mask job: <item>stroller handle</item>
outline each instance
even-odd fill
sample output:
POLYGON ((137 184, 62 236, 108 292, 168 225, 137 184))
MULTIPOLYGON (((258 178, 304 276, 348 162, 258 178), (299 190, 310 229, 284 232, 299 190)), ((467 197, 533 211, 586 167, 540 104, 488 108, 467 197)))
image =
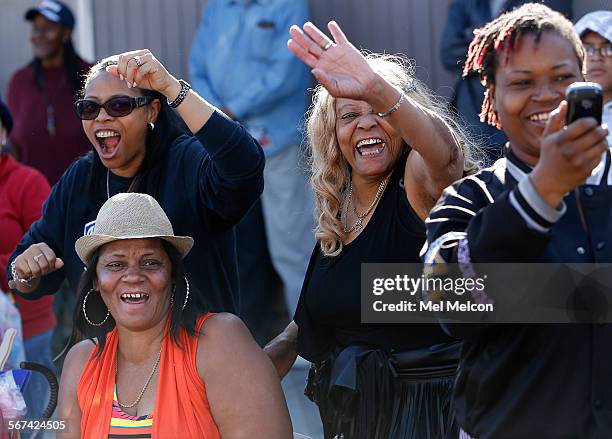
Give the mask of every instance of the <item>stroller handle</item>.
POLYGON ((42 415, 42 419, 49 419, 55 410, 58 402, 58 397, 59 387, 57 379, 54 373, 48 368, 40 364, 31 362, 20 362, 20 368, 40 373, 46 378, 50 388, 50 394, 48 403, 42 415))

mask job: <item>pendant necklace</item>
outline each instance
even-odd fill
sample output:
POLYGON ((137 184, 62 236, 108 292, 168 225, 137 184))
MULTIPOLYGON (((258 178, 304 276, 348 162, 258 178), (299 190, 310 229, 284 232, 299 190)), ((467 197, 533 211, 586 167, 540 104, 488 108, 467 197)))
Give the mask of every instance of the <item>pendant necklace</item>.
MULTIPOLYGON (((152 370, 148 378, 137 399, 133 403, 129 404, 123 404, 119 401, 118 390, 117 393, 117 404, 123 408, 131 408, 138 404, 142 398, 160 363, 162 349, 161 348, 157 356, 156 361, 152 370)), ((116 353, 115 376, 115 384, 117 387, 118 365, 118 352, 116 353)))
POLYGON ((66 76, 64 75, 54 94, 50 100, 45 89, 44 94, 45 99, 46 103, 46 116, 47 114, 46 127, 47 131, 50 137, 56 137, 56 126, 55 121, 54 106, 66 82, 66 76))
POLYGON ((370 213, 378 203, 386 187, 391 176, 391 172, 380 184, 373 200, 371 204, 363 213, 359 214, 356 209, 356 206, 353 199, 353 190, 352 181, 351 181, 344 214, 344 222, 343 229, 344 233, 349 233, 354 230, 358 233, 362 229, 364 220, 370 213), (352 204, 353 211, 357 219, 351 227, 348 226, 348 207, 352 204))

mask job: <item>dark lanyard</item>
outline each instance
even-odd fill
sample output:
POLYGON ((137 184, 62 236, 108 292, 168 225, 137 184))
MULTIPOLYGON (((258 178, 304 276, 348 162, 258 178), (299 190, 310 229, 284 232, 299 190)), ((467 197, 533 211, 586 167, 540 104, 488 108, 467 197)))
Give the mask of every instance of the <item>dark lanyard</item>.
POLYGON ((46 88, 46 83, 45 85, 45 89, 43 92, 45 99, 46 104, 47 122, 46 126, 49 136, 54 137, 56 134, 56 130, 55 117, 54 106, 66 82, 66 76, 64 75, 54 94, 51 99, 48 99, 46 88))

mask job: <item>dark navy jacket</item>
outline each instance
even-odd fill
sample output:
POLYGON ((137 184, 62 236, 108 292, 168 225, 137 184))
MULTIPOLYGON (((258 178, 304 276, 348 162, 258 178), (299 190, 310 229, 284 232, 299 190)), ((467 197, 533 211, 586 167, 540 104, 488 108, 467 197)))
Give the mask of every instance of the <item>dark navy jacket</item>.
MULTIPOLYGON (((264 154, 261 148, 242 126, 215 112, 209 120, 195 136, 182 135, 167 147, 160 176, 159 193, 156 198, 170 219, 175 234, 192 236, 195 242, 193 248, 184 261, 187 275, 198 292, 203 295, 212 310, 238 313, 239 289, 236 261, 234 226, 263 191, 264 154)), ((8 264, 32 244, 44 241, 66 263, 63 268, 42 278, 39 289, 22 297, 33 299, 42 295, 55 293, 63 280, 67 278, 71 287, 75 292, 84 267, 74 249, 76 239, 92 231, 99 207, 87 191, 92 155, 78 159, 64 174, 45 203, 41 219, 33 225, 18 245, 8 264)), ((110 173, 110 196, 127 189, 130 181, 110 173)), ((97 185, 102 196, 106 199, 106 179, 97 185)))
MULTIPOLYGON (((454 399, 459 425, 474 438, 573 438, 612 437, 612 325, 574 324, 537 325, 451 324, 445 322, 444 327, 450 335, 463 339, 464 345, 456 383, 454 399)), ((611 154, 607 150, 599 167, 579 190, 585 216, 591 236, 592 246, 588 245, 573 193, 566 195, 563 210, 551 209, 537 194, 526 175, 531 170, 511 153, 490 168, 459 181, 446 190, 426 221, 427 237, 424 253, 425 261, 451 262, 464 261, 465 254, 457 250, 467 244, 470 262, 612 262, 612 174, 610 170, 611 154)))

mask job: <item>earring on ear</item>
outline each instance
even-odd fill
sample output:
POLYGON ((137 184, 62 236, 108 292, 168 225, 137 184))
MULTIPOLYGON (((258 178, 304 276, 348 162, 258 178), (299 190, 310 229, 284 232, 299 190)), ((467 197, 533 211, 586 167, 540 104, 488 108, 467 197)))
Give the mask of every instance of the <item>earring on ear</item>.
POLYGON ((152 132, 154 130, 155 126, 153 122, 149 122, 149 126, 152 132))

